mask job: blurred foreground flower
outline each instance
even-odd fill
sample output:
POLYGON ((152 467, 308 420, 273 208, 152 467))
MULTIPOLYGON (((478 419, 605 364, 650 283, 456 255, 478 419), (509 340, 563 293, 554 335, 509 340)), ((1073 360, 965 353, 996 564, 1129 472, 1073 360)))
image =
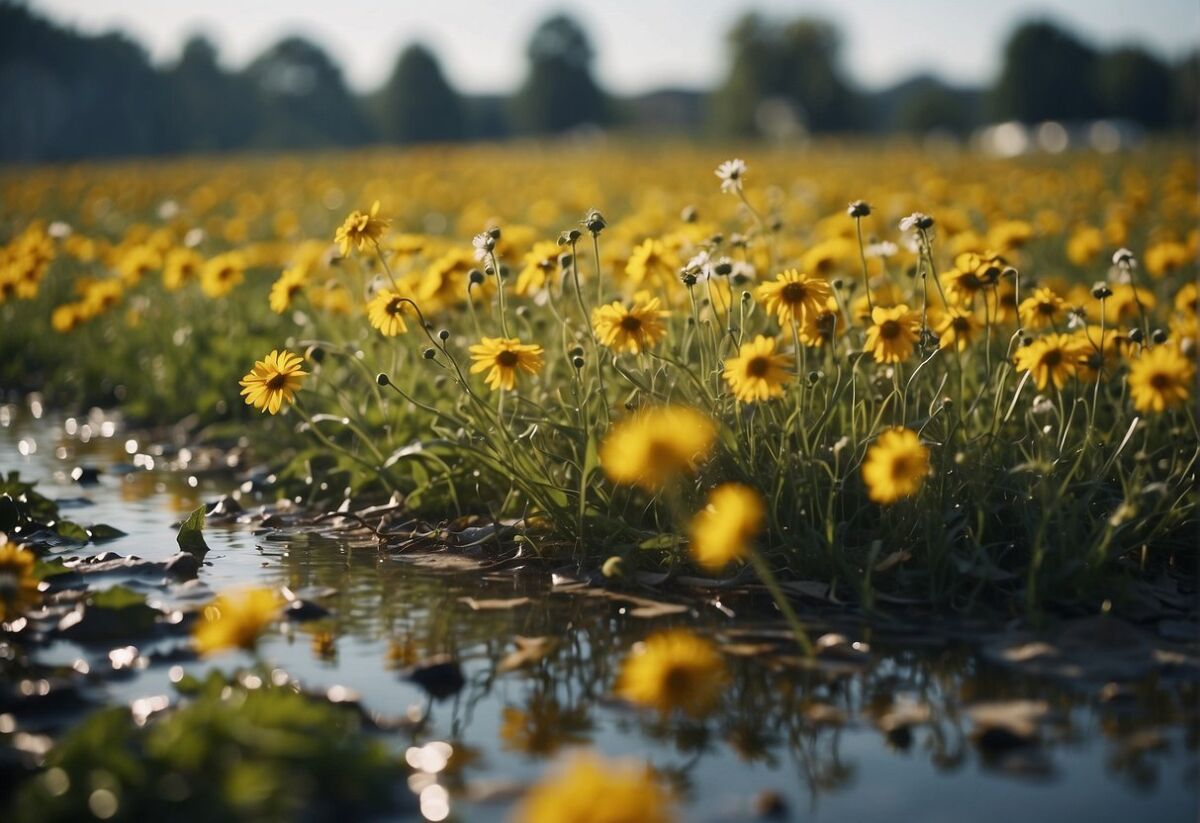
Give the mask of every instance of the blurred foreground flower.
POLYGON ((276 619, 282 604, 281 598, 274 590, 263 588, 253 588, 241 592, 221 594, 203 610, 200 620, 193 629, 193 639, 197 652, 202 655, 207 655, 228 649, 238 648, 246 651, 253 651, 263 630, 276 619))
POLYGON ((609 761, 591 753, 579 753, 568 759, 556 774, 535 786, 518 808, 515 819, 519 823, 665 823, 676 819, 670 795, 656 780, 649 767, 636 761, 609 761))
POLYGON ((302 380, 308 373, 301 370, 302 358, 290 352, 273 350, 264 360, 257 361, 254 367, 240 382, 246 404, 276 415, 285 404, 293 402, 295 393, 300 387, 302 380))
POLYGON ((740 484, 730 483, 716 487, 709 496, 707 504, 691 521, 691 553, 699 564, 712 571, 718 571, 731 562, 746 557, 752 549, 751 542, 762 529, 765 513, 762 499, 756 491, 740 484))
POLYGON ((723 162, 719 165, 714 174, 720 178, 722 192, 730 192, 737 193, 741 192, 745 175, 747 171, 747 165, 743 160, 737 158, 723 162))
POLYGON ((693 717, 703 717, 714 708, 727 681, 727 671, 723 659, 712 643, 686 630, 676 629, 655 634, 635 645, 623 663, 616 690, 620 697, 639 706, 656 709, 664 715, 677 709, 693 717))
POLYGON ((916 433, 908 429, 896 428, 883 433, 868 450, 862 471, 870 499, 878 503, 889 504, 913 495, 919 491, 930 468, 928 449, 922 445, 916 433))
POLYGON ((0 545, 0 621, 11 621, 38 602, 38 582, 34 572, 36 558, 32 551, 16 545, 0 545))
POLYGON ((607 476, 616 483, 640 486, 650 492, 657 492, 677 475, 693 472, 698 464, 706 459, 714 444, 717 432, 713 421, 699 412, 684 406, 666 406, 647 409, 613 427, 601 446, 600 461, 607 476))

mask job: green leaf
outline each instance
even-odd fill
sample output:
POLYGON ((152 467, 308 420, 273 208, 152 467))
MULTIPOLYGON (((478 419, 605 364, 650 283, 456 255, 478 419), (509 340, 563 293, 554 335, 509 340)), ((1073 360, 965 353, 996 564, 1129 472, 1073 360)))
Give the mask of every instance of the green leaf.
POLYGON ((205 519, 205 506, 202 504, 193 511, 181 525, 177 537, 177 543, 182 550, 191 554, 204 555, 209 549, 202 535, 205 519))
POLYGON ((109 525, 101 523, 95 525, 89 530, 92 541, 97 543, 118 538, 126 535, 126 533, 109 525))
POLYGON ((90 599, 92 605, 97 607, 111 609, 122 609, 134 606, 140 606, 145 604, 145 595, 124 586, 118 585, 92 595, 90 599))
POLYGON ((55 532, 60 536, 69 540, 86 543, 90 540, 89 535, 86 529, 78 524, 71 521, 62 520, 56 523, 54 527, 55 532))

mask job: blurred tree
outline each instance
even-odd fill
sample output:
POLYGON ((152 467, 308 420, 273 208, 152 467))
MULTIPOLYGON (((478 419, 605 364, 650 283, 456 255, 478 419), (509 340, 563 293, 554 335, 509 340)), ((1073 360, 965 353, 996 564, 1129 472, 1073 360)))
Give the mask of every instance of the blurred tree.
POLYGON ((1003 51, 1001 74, 993 90, 993 110, 997 118, 1033 122, 1048 120, 1073 120, 1094 118, 1102 114, 1095 90, 1097 55, 1095 51, 1061 28, 1046 22, 1030 22, 1019 26, 1007 41, 1003 51))
POLYGON ((390 77, 380 94, 378 104, 382 138, 401 144, 457 140, 464 136, 462 103, 457 93, 447 81, 434 54, 421 44, 412 44, 401 52, 390 77))
POLYGON ((933 131, 942 131, 961 136, 979 125, 979 92, 954 88, 931 76, 917 76, 888 90, 892 109, 889 121, 884 124, 884 130, 923 134, 933 131))
POLYGON ((1096 87, 1101 110, 1105 116, 1128 119, 1154 129, 1165 127, 1169 121, 1171 100, 1171 73, 1167 64, 1140 48, 1124 47, 1104 54, 1099 58, 1096 70, 1096 87))
POLYGON ((258 127, 251 142, 257 146, 275 148, 309 148, 339 145, 359 145, 371 138, 371 132, 359 103, 345 86, 340 69, 322 49, 303 38, 291 37, 281 41, 253 61, 245 72, 255 86, 259 108, 258 127))
POLYGON ((185 44, 178 63, 168 71, 167 78, 171 93, 175 143, 182 149, 204 151, 224 151, 247 145, 257 129, 257 111, 254 88, 245 77, 225 72, 218 64, 216 47, 203 36, 193 36, 185 44))
POLYGON ((732 66, 725 83, 715 92, 713 102, 713 124, 718 132, 729 135, 748 136, 768 131, 771 124, 764 122, 764 114, 774 113, 778 116, 788 106, 799 124, 812 131, 836 131, 852 128, 860 123, 860 99, 843 75, 838 57, 842 41, 836 29, 825 21, 803 17, 782 23, 752 13, 741 18, 726 37, 732 55, 732 66))
POLYGON ((35 16, 23 6, 0 2, 0 136, 0 158, 10 160, 54 159, 160 153, 172 148, 167 107, 167 85, 149 63, 146 53, 134 42, 117 33, 85 38, 35 16))
POLYGON ((546 19, 534 31, 526 50, 529 66, 528 76, 512 101, 515 124, 520 132, 539 134, 560 132, 584 124, 603 124, 609 121, 608 105, 604 95, 592 77, 591 68, 594 53, 588 37, 579 23, 569 16, 559 14, 546 19))
POLYGON ((1178 62, 1171 70, 1171 89, 1170 122, 1173 127, 1183 129, 1193 133, 1200 129, 1200 51, 1194 51, 1191 55, 1178 62))

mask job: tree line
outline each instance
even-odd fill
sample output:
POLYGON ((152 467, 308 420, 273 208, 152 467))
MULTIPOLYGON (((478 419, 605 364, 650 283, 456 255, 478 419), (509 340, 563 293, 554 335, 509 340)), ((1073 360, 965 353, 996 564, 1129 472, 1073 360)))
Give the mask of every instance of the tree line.
POLYGON ((991 119, 1019 120, 1123 118, 1153 129, 1193 129, 1200 95, 1200 55, 1172 64, 1137 46, 1100 51, 1051 22, 1031 22, 1017 28, 1004 46, 1001 74, 991 89, 957 88, 930 77, 913 78, 882 92, 868 93, 855 86, 841 62, 841 35, 830 23, 807 17, 783 20, 747 13, 728 33, 729 70, 713 91, 666 90, 628 99, 606 94, 593 76, 594 48, 582 25, 562 13, 545 19, 528 38, 525 79, 511 95, 467 96, 454 89, 431 49, 416 42, 401 51, 385 84, 372 94, 356 95, 347 86, 340 67, 319 45, 298 37, 283 38, 237 72, 221 67, 215 45, 200 36, 188 40, 174 65, 154 67, 143 47, 121 33, 87 36, 39 17, 22 4, 0 1, 0 162, 240 150, 297 150, 378 143, 407 144, 554 134, 590 126, 736 137, 785 136, 797 132, 967 131, 991 119))

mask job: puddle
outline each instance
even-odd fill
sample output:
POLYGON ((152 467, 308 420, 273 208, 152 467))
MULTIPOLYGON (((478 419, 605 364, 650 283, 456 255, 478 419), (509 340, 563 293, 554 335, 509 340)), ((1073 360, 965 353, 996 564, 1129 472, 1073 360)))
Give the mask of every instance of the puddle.
MULTIPOLYGON (((863 655, 848 649, 815 669, 779 649, 776 624, 732 618, 716 608, 652 617, 635 617, 632 603, 552 593, 545 573, 439 571, 382 553, 368 540, 336 540, 317 534, 283 534, 254 524, 210 525, 203 533, 210 549, 199 572, 196 594, 255 584, 309 593, 329 616, 269 631, 259 655, 311 689, 349 688, 370 712, 401 718, 430 713, 423 729, 397 731, 396 744, 418 770, 453 748, 460 769, 426 779, 446 801, 423 806, 426 818, 507 820, 516 788, 539 778, 558 752, 585 744, 607 755, 635 755, 647 759, 680 789, 687 820, 729 821, 750 819, 984 821, 1088 819, 1098 821, 1195 819, 1200 769, 1196 682, 1156 672, 1119 684, 1074 683, 1050 666, 1033 675, 1016 672, 959 640, 875 635, 863 655), (636 712, 611 697, 616 671, 631 645, 655 630, 684 623, 724 639, 731 676, 718 710, 704 722, 636 712), (399 676, 406 665, 444 654, 460 662, 465 684, 455 694, 432 704, 420 686, 399 676)), ((107 523, 127 535, 71 554, 110 552, 161 561, 177 553, 174 525, 199 503, 237 489, 244 466, 221 471, 202 456, 138 442, 111 419, 42 419, 6 406, 0 426, 0 471, 17 470, 46 496, 63 501, 63 515, 84 523, 107 523), (100 469, 96 482, 81 486, 70 475, 76 467, 100 469)), ((172 679, 251 664, 251 657, 232 652, 209 660, 154 661, 102 681, 102 700, 122 704, 173 693, 172 679)), ((69 665, 85 652, 60 639, 35 652, 37 662, 69 665)))

